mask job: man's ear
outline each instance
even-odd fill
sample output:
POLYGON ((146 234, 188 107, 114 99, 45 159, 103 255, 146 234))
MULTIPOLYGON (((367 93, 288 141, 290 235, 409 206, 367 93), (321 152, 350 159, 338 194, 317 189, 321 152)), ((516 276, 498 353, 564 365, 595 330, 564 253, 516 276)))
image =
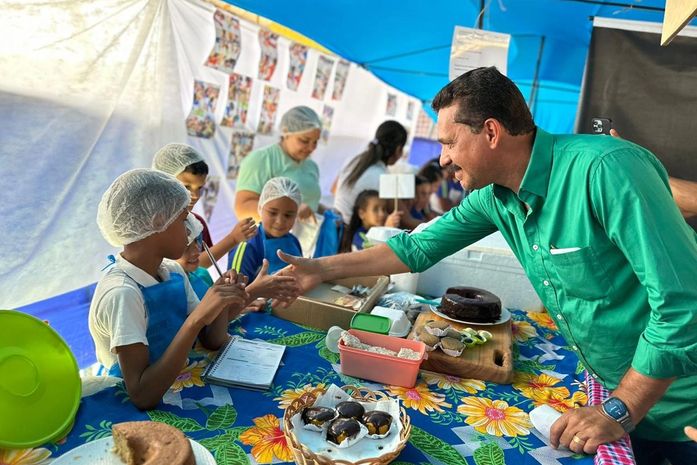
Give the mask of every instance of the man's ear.
POLYGON ((484 121, 482 130, 485 134, 488 143, 491 149, 495 148, 499 145, 501 141, 501 137, 503 133, 504 129, 500 122, 493 118, 489 118, 484 121))

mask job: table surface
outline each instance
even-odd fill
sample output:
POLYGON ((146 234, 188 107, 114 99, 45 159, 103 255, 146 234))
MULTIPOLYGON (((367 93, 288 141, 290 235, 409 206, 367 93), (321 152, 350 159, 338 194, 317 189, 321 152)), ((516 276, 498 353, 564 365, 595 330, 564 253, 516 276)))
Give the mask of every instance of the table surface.
POLYGON ((409 443, 394 463, 398 465, 444 464, 449 465, 573 464, 584 465, 592 463, 592 458, 555 450, 545 445, 530 424, 527 413, 539 404, 548 403, 561 410, 586 403, 582 368, 546 313, 526 313, 513 311, 513 326, 516 378, 511 386, 421 372, 416 386, 410 389, 375 384, 338 374, 339 356, 328 351, 324 343, 325 332, 300 326, 264 313, 250 314, 231 324, 230 333, 287 345, 287 349, 271 390, 266 393, 208 385, 201 381, 201 373, 215 354, 196 347, 191 353, 189 362, 156 410, 141 412, 132 405, 122 383, 83 399, 72 431, 65 440, 29 451, 13 451, 15 459, 22 452, 27 460, 8 463, 41 464, 87 442, 110 436, 112 424, 125 421, 156 420, 174 425, 210 450, 219 464, 292 463, 292 457, 280 428, 284 408, 299 395, 317 385, 352 384, 382 391, 399 399, 411 418, 413 429, 409 443))

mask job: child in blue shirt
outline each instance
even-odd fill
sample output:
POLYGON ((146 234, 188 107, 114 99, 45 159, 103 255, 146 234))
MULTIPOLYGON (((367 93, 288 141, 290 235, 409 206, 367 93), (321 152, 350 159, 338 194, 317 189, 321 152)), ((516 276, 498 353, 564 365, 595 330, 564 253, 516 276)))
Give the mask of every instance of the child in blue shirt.
POLYGON ((298 240, 290 231, 294 225, 302 199, 298 184, 286 177, 277 177, 269 180, 263 187, 259 200, 259 211, 261 219, 257 235, 249 240, 235 247, 228 255, 228 268, 248 276, 251 281, 255 280, 262 270, 271 274, 275 273, 287 265, 277 257, 277 249, 295 256, 302 256, 301 246, 298 240))
POLYGON ((375 190, 364 190, 358 196, 354 205, 351 219, 349 225, 345 231, 342 247, 342 252, 347 252, 361 250, 370 246, 366 236, 367 231, 372 227, 377 226, 399 227, 401 219, 402 213, 399 211, 387 215, 387 200, 379 198, 379 193, 375 190))

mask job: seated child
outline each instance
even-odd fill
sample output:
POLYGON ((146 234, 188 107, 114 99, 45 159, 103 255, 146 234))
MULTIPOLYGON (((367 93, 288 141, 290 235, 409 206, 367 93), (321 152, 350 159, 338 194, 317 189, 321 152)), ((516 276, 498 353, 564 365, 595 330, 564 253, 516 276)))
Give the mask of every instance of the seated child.
POLYGON ((185 365, 190 350, 198 337, 206 348, 217 350, 227 342, 228 311, 233 310, 240 313, 249 297, 237 274, 231 271, 215 282, 201 302, 196 296, 180 265, 173 260, 182 256, 186 246, 185 220, 188 214, 189 193, 173 176, 153 170, 138 169, 127 172, 118 177, 103 195, 98 208, 97 222, 104 237, 111 245, 123 247, 113 264, 99 281, 89 311, 89 329, 95 343, 97 358, 110 375, 123 377, 130 400, 140 409, 150 409, 157 405, 185 365))
POLYGON ((416 174, 415 179, 415 198, 402 203, 407 207, 405 215, 402 216, 401 227, 404 229, 413 229, 420 224, 429 221, 438 216, 430 210, 429 202, 432 191, 432 185, 427 178, 416 174))
POLYGON ((292 180, 286 177, 276 177, 267 181, 262 190, 259 200, 259 209, 261 220, 257 236, 245 243, 240 244, 228 254, 228 267, 247 276, 252 280, 256 278, 264 264, 264 260, 268 260, 268 273, 272 274, 285 267, 286 263, 278 257, 276 251, 279 249, 291 255, 302 256, 301 246, 297 238, 290 232, 296 220, 298 209, 301 204, 301 195, 298 185, 292 180))
MULTIPOLYGON (((176 177, 186 188, 191 193, 191 200, 188 206, 190 213, 201 197, 205 197, 206 189, 206 182, 209 169, 203 158, 193 147, 179 143, 172 143, 164 146, 154 155, 152 168, 169 174, 176 177)), ((210 249, 212 255, 217 261, 226 254, 234 247, 242 242, 251 238, 256 234, 256 224, 252 218, 247 218, 241 221, 221 240, 217 243, 213 244, 206 222, 200 215, 191 212, 203 224, 203 240, 210 249)), ((199 258, 201 267, 207 268, 212 266, 208 254, 202 251, 199 258)))
POLYGON ((349 224, 345 231, 342 247, 342 252, 347 252, 361 250, 371 245, 367 240, 366 233, 371 227, 378 226, 399 227, 402 214, 399 210, 387 215, 387 200, 379 198, 379 193, 375 190, 364 190, 358 196, 354 205, 352 216, 349 224))
MULTIPOLYGON (((199 267, 203 225, 190 212, 185 221, 187 232, 187 248, 182 256, 177 261, 185 271, 193 289, 199 299, 203 299, 209 288, 213 285, 213 281, 207 269, 199 267)), ((266 298, 275 298, 283 301, 296 296, 299 291, 297 287, 295 278, 286 276, 268 276, 262 266, 262 271, 254 281, 246 287, 251 301, 242 313, 254 312, 263 310, 266 305, 266 298)), ((230 315, 231 320, 238 316, 239 312, 233 311, 230 315)))

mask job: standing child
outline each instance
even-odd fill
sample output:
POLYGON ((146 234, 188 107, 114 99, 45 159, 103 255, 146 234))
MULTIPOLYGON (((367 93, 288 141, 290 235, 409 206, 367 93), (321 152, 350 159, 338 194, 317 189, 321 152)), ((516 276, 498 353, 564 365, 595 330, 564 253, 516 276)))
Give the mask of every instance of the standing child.
MULTIPOLYGON (((429 221, 437 216, 437 215, 430 210, 429 203, 433 187, 431 182, 426 177, 419 175, 415 175, 415 198, 409 202, 410 206, 409 211, 409 219, 416 220, 417 225, 424 222, 429 221)), ((411 225, 411 229, 413 229, 414 225, 411 225)))
POLYGON ((246 243, 242 243, 230 252, 228 256, 228 267, 247 276, 253 281, 259 273, 268 260, 268 272, 273 274, 287 265, 276 254, 278 249, 296 256, 302 256, 301 246, 297 238, 290 232, 295 222, 302 199, 298 185, 288 177, 275 177, 266 182, 260 195, 258 206, 261 219, 257 236, 246 243))
POLYGON ((347 252, 361 250, 369 246, 367 242, 366 233, 371 227, 378 226, 399 227, 402 214, 399 210, 387 215, 387 200, 379 198, 379 193, 375 190, 364 190, 358 196, 355 203, 349 225, 345 231, 342 247, 342 252, 347 252))
MULTIPOLYGON (((191 211, 200 198, 205 196, 206 190, 206 182, 209 169, 203 158, 193 147, 179 143, 172 143, 164 146, 154 155, 152 168, 169 174, 176 177, 191 194, 191 199, 187 210, 191 211)), ((192 212, 195 217, 203 224, 203 240, 209 248, 215 260, 219 260, 233 248, 240 243, 253 237, 256 233, 256 225, 252 218, 247 218, 241 221, 218 243, 213 244, 206 222, 200 215, 192 212)), ((201 267, 207 268, 213 266, 207 254, 201 252, 199 258, 201 267)))
MULTIPOLYGON (((190 212, 185 221, 187 233, 187 248, 182 256, 177 261, 185 271, 192 287, 198 298, 202 299, 213 284, 213 281, 207 269, 199 267, 203 225, 190 212)), ((271 276, 267 274, 268 265, 266 261, 259 274, 251 284, 247 285, 246 290, 250 297, 250 301, 242 313, 246 313, 263 310, 266 305, 266 298, 272 298, 284 301, 297 297, 299 290, 293 277, 275 275, 271 276)), ((234 319, 239 312, 232 311, 229 319, 234 319)))
POLYGON ((136 169, 119 176, 106 191, 99 203, 97 221, 102 234, 109 243, 123 248, 97 286, 89 311, 89 329, 95 343, 98 360, 112 376, 122 376, 130 399, 138 408, 147 409, 155 407, 172 384, 187 361, 189 351, 198 337, 206 348, 217 350, 227 342, 228 311, 242 311, 249 296, 233 271, 215 282, 200 303, 184 274, 183 269, 173 260, 182 256, 187 242, 185 223, 190 196, 186 189, 172 176, 152 170, 136 169))

